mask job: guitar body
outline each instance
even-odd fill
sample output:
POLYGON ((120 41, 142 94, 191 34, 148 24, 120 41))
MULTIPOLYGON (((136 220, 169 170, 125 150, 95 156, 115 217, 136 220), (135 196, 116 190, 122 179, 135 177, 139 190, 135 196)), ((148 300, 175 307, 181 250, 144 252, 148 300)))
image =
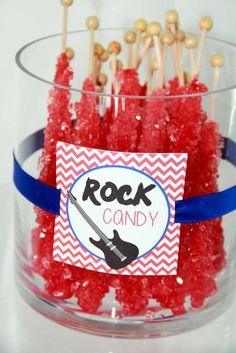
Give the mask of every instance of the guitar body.
POLYGON ((131 243, 122 240, 116 230, 114 230, 114 235, 113 239, 108 239, 112 244, 114 246, 120 251, 125 258, 123 261, 120 258, 114 251, 112 251, 110 247, 101 239, 97 241, 92 238, 89 239, 92 244, 101 250, 104 254, 105 260, 107 264, 110 268, 118 270, 127 266, 137 259, 139 252, 139 250, 137 246, 131 243))

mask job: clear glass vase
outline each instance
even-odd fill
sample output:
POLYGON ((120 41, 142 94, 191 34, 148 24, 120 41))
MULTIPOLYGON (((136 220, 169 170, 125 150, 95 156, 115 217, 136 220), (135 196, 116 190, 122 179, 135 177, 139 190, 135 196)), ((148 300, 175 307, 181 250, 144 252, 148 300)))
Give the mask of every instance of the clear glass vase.
MULTIPOLYGON (((91 271, 53 260, 54 223, 56 216, 36 207, 16 190, 15 211, 16 260, 16 274, 18 287, 23 298, 36 310, 56 322, 72 328, 101 335, 123 337, 142 337, 165 336, 181 333, 201 326, 215 318, 228 308, 232 298, 235 274, 236 226, 235 215, 231 212, 221 219, 181 225, 179 258, 177 275, 138 276, 115 275, 91 271)), ((20 70, 18 96, 19 128, 15 151, 17 160, 28 174, 37 179, 41 174, 41 181, 47 183, 41 173, 49 155, 42 155, 43 139, 43 130, 47 126, 49 97, 55 94, 70 103, 71 123, 70 129, 80 129, 79 115, 76 105, 86 95, 89 109, 95 105, 102 124, 106 123, 107 112, 111 106, 113 118, 117 125, 100 144, 95 143, 95 136, 83 135, 76 140, 62 132, 68 128, 68 115, 65 127, 56 125, 64 116, 65 112, 58 110, 55 122, 51 121, 51 133, 54 129, 60 129, 61 134, 54 133, 60 140, 68 143, 79 144, 86 140, 85 147, 113 150, 119 150, 118 136, 122 135, 120 145, 125 152, 178 153, 188 153, 189 157, 188 162, 184 198, 214 193, 232 187, 236 182, 236 168, 225 157, 230 154, 231 144, 223 146, 223 138, 236 141, 236 71, 234 63, 236 59, 236 47, 232 44, 214 39, 207 39, 200 79, 210 88, 212 73, 209 63, 210 56, 218 51, 225 56, 225 66, 221 69, 219 89, 215 92, 200 90, 199 93, 140 96, 135 95, 100 93, 81 90, 88 71, 87 48, 88 31, 76 31, 68 34, 68 43, 78 54, 71 63, 75 75, 70 88, 52 82, 55 72, 56 56, 60 51, 59 47, 60 43, 59 35, 55 35, 35 41, 25 46, 17 53, 16 62, 20 70), (152 121, 146 131, 141 130, 144 117, 152 119, 153 108, 155 112, 164 107, 169 115, 165 127, 156 126, 152 121), (131 134, 130 123, 125 123, 133 113, 132 108, 141 107, 135 117, 133 126, 139 136, 131 134), (214 97, 215 108, 214 121, 206 118, 214 97), (217 138, 221 148, 221 159, 216 152, 217 138), (153 145, 157 132, 160 144, 153 145), (28 138, 27 148, 21 144, 28 138), (160 138, 165 135, 166 143, 160 138), (182 115, 179 121, 177 115, 182 115)), ((107 29, 97 31, 97 42, 108 43, 115 38, 120 41, 123 37, 124 29, 107 29)), ((144 84, 146 65, 141 66, 140 81, 144 84)), ((168 77, 174 77, 170 58, 168 64, 168 77)), ((185 68, 189 65, 188 52, 183 57, 185 68)), ((51 141, 51 153, 55 155, 55 141, 51 141)), ((56 181, 51 179, 49 185, 56 188, 56 181)), ((109 74, 109 65, 105 65, 104 72, 109 74)), ((120 59, 126 62, 125 50, 120 59)))

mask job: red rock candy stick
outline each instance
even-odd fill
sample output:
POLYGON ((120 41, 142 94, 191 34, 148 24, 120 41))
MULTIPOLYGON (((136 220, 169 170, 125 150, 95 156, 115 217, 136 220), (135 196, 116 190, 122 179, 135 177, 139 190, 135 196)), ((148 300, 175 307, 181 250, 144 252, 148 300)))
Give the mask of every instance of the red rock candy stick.
POLYGON ((156 89, 152 92, 152 96, 156 96, 156 99, 148 99, 145 101, 144 112, 142 122, 142 127, 140 136, 140 140, 138 148, 138 152, 153 152, 160 153, 165 152, 167 135, 166 137, 166 125, 169 118, 164 98, 157 98, 166 94, 165 90, 156 89))
MULTIPOLYGON (((43 153, 41 159, 42 169, 40 175, 40 180, 47 183, 52 186, 55 186, 55 161, 56 145, 57 141, 61 141, 70 142, 72 136, 71 131, 72 124, 71 121, 72 114, 70 110, 70 94, 69 90, 57 87, 53 87, 49 93, 48 116, 47 124, 45 130, 45 137, 43 153)), ((73 77, 73 73, 70 67, 70 62, 67 56, 67 54, 71 60, 74 54, 73 50, 67 47, 66 53, 62 53, 58 58, 55 76, 54 79, 54 83, 65 87, 69 87, 73 77)))
MULTIPOLYGON (((169 138, 168 147, 169 152, 184 153, 184 152, 189 153, 189 157, 188 164, 194 159, 198 152, 198 148, 200 139, 200 133, 203 121, 207 118, 202 110, 201 103, 201 96, 192 96, 194 97, 172 98, 168 100, 168 109, 170 120, 167 126, 168 134, 169 138)), ((206 86, 197 82, 195 79, 186 87, 176 87, 172 86, 170 93, 172 95, 191 94, 203 92, 207 91, 206 86)))
MULTIPOLYGON (((209 120, 203 124, 201 135, 201 142, 199 146, 199 153, 198 158, 196 162, 196 174, 194 179, 193 177, 194 182, 196 183, 198 179, 198 194, 203 195, 218 192, 218 172, 221 152, 222 142, 222 137, 219 131, 218 125, 215 121, 209 120), (198 174, 198 178, 196 176, 198 174)), ((211 254, 212 260, 215 265, 217 270, 221 270, 225 262, 225 256, 223 244, 223 233, 221 227, 221 220, 220 219, 216 220, 213 220, 207 224, 207 228, 211 242, 214 244, 213 251, 211 254), (210 233, 210 224, 212 228, 210 233)))
MULTIPOLYGON (((68 142, 71 138, 71 119, 72 115, 69 108, 70 102, 70 93, 68 90, 55 87, 50 91, 49 95, 48 114, 49 114, 47 124, 45 130, 45 136, 43 153, 41 159, 42 169, 40 173, 40 180, 52 186, 56 186, 55 167, 56 169, 56 144, 58 140, 68 142)), ((54 83, 62 86, 69 87, 73 77, 73 73, 70 67, 70 62, 74 57, 75 54, 73 49, 66 47, 67 43, 68 19, 68 8, 73 4, 73 0, 60 0, 61 3, 64 9, 63 15, 62 42, 62 53, 59 57, 57 63, 56 71, 54 79, 54 83)))
MULTIPOLYGON (((191 273, 195 273, 194 277, 188 275, 188 271, 186 268, 186 274, 182 273, 186 283, 188 283, 189 291, 193 307, 198 307, 202 306, 205 299, 214 293, 216 289, 215 278, 216 274, 223 268, 225 261, 225 257, 223 245, 223 235, 220 220, 213 220, 209 222, 203 222, 198 225, 186 226, 182 227, 181 236, 183 242, 185 242, 185 246, 180 246, 180 268, 182 263, 186 263, 192 269, 191 273), (204 287, 203 291, 199 286, 200 282, 204 287)), ((186 183, 186 195, 199 195, 216 192, 218 191, 217 184, 218 167, 220 146, 220 136, 216 122, 207 121, 204 119, 199 132, 198 152, 195 156, 190 153, 190 158, 186 183)))
MULTIPOLYGON (((201 131, 201 140, 199 144, 199 150, 198 159, 196 163, 196 167, 199 172, 199 194, 213 193, 218 191, 217 183, 218 173, 218 166, 220 158, 221 138, 219 131, 218 125, 214 120, 205 121, 201 131)), ((224 63, 224 57, 218 54, 212 56, 211 61, 213 68, 213 91, 217 90, 217 84, 219 77, 219 67, 222 67, 224 63)), ((215 119, 215 102, 211 100, 210 113, 215 119)))
MULTIPOLYGON (((45 138, 43 151, 40 163, 42 168, 40 172, 39 180, 51 186, 56 187, 56 145, 57 141, 71 142, 72 138, 72 126, 71 119, 72 115, 70 111, 70 92, 66 89, 55 87, 49 92, 48 117, 47 124, 45 130, 45 138)), ((32 231, 32 248, 33 266, 35 271, 45 278, 46 282, 45 287, 47 293, 47 288, 51 288, 56 297, 67 298, 71 296, 71 293, 67 286, 64 286, 63 277, 67 269, 67 265, 61 264, 56 266, 52 258, 52 253, 54 233, 54 224, 55 216, 40 209, 36 208, 36 223, 38 223, 38 227, 32 231), (58 276, 62 279, 59 282, 58 276)), ((74 56, 74 51, 70 48, 66 48, 67 16, 67 8, 71 5, 73 1, 61 1, 64 8, 64 16, 62 42, 63 52, 58 58, 54 82, 59 85, 69 88, 73 75, 69 62, 74 56)))
MULTIPOLYGON (((138 128, 140 124, 140 120, 141 118, 140 114, 141 110, 140 105, 140 100, 136 98, 124 98, 125 100, 123 105, 121 101, 120 102, 117 116, 113 115, 113 119, 112 120, 107 138, 107 149, 117 151, 137 151, 138 133, 138 128)), ((125 69, 127 70, 120 71, 117 75, 117 80, 121 87, 119 94, 124 95, 134 95, 138 96, 140 93, 142 88, 139 83, 138 77, 136 71, 131 69, 125 69)))
MULTIPOLYGON (((201 133, 201 142, 199 148, 198 158, 196 162, 196 173, 198 176, 198 190, 199 194, 205 194, 218 192, 218 187, 217 183, 218 179, 218 170, 220 158, 222 138, 219 132, 217 122, 209 120, 204 123, 201 133)), ((223 231, 221 225, 221 220, 217 219, 208 223, 207 228, 209 231, 211 225, 211 232, 208 232, 213 248, 211 255, 212 262, 218 272, 225 266, 225 257, 223 231)), ((210 59, 214 69, 223 66, 224 62, 224 58, 220 55, 215 55, 210 59)), ((217 72, 213 72, 213 86, 213 91, 217 88, 218 74, 218 69, 217 72), (217 74, 215 79, 214 76, 215 74, 217 74)), ((215 102, 211 100, 210 113, 214 118, 215 102)), ((197 182, 195 177, 195 183, 197 182)))
MULTIPOLYGON (((46 280, 45 285, 46 293, 62 299, 68 298, 72 295, 70 289, 70 284, 67 280, 68 265, 60 264, 54 262, 52 256, 53 250, 54 226, 55 216, 40 209, 36 209, 36 223, 38 223, 38 227, 32 231, 32 249, 33 265, 35 272, 40 274, 46 280)), ((72 126, 71 119, 72 115, 70 111, 70 92, 65 89, 54 87, 50 92, 48 110, 48 119, 45 131, 45 139, 43 153, 41 159, 42 168, 40 174, 39 180, 51 186, 56 187, 56 145, 57 141, 72 142, 72 126)), ((62 53, 58 59, 57 67, 54 82, 64 86, 69 87, 73 74, 70 68, 68 59, 65 53, 62 53)), ((69 51, 70 57, 73 51, 69 51)))
MULTIPOLYGON (((72 114, 70 110, 70 92, 65 89, 55 87, 49 92, 48 119, 45 132, 44 150, 41 159, 42 169, 40 175, 40 180, 47 183, 52 186, 56 186, 55 174, 56 162, 56 145, 57 141, 61 141, 70 142, 72 137, 71 130, 72 125, 71 120, 72 114)), ((69 61, 65 53, 62 53, 58 59, 56 72, 54 82, 69 88, 73 75, 72 71, 69 65, 69 61)))
POLYGON ((73 143, 81 146, 93 148, 99 148, 101 144, 101 135, 100 137, 101 122, 99 113, 98 108, 97 96, 92 93, 96 91, 95 90, 95 86, 90 78, 85 80, 83 86, 83 90, 91 92, 91 93, 82 93, 82 96, 80 102, 76 102, 74 106, 76 115, 76 121, 74 127, 74 132, 73 143))

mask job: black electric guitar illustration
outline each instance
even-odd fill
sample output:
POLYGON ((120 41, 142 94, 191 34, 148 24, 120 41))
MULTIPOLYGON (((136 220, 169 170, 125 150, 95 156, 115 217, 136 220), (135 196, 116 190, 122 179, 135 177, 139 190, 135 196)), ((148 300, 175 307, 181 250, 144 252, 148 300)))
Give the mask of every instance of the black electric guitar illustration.
POLYGON ((114 235, 113 239, 109 239, 93 221, 78 203, 77 200, 72 193, 68 190, 68 196, 70 201, 76 208, 80 214, 86 221, 91 227, 99 237, 101 240, 97 241, 92 238, 89 239, 92 244, 101 250, 104 254, 105 260, 108 266, 113 269, 120 269, 126 267, 136 259, 138 258, 139 250, 137 246, 131 243, 123 241, 116 230, 113 231, 114 235))

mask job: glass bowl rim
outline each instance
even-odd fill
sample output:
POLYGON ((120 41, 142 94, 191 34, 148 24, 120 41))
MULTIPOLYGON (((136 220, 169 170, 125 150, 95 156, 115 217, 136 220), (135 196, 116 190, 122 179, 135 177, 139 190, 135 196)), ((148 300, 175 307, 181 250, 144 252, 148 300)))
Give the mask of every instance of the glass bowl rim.
MULTIPOLYGON (((175 95, 154 96, 150 95, 149 96, 145 95, 146 96, 129 95, 113 94, 96 92, 75 88, 71 86, 64 86, 53 82, 39 76, 27 69, 23 64, 21 59, 24 52, 30 47, 39 42, 53 38, 62 36, 60 32, 55 34, 53 34, 38 38, 26 44, 18 50, 15 56, 15 60, 17 65, 19 69, 32 78, 56 88, 64 89, 68 91, 91 95, 99 97, 113 98, 134 99, 174 99, 195 97, 199 97, 222 93, 232 90, 236 89, 236 83, 230 86, 219 89, 213 91, 209 91, 189 94, 175 95)), ((232 47, 236 49, 236 44, 232 43, 232 42, 208 36, 207 39, 213 41, 232 47)), ((123 27, 111 28, 107 28, 103 27, 105 28, 100 28, 96 31, 121 31, 130 30, 130 28, 123 27)), ((69 31, 68 35, 72 34, 88 32, 88 29, 81 29, 77 30, 69 31)))

